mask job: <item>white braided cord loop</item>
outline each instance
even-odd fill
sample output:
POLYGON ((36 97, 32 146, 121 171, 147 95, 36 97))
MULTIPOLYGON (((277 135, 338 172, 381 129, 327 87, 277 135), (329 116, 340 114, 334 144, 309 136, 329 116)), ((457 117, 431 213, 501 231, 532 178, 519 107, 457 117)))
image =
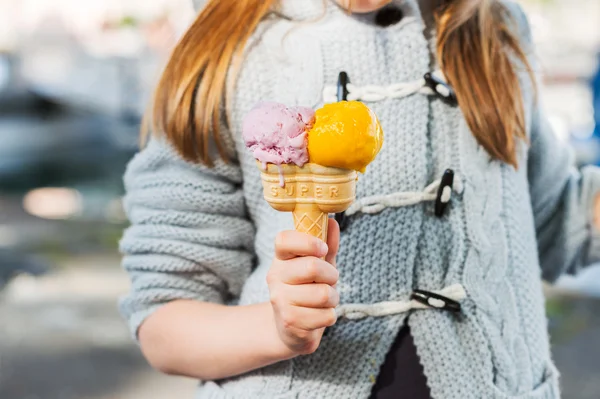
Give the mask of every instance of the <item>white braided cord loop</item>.
MULTIPOLYGON (((368 317, 379 317, 404 313, 412 309, 436 309, 435 307, 431 307, 414 300, 407 300, 403 301, 389 301, 370 304, 344 304, 340 305, 335 309, 338 319, 344 317, 351 320, 356 320, 368 317)), ((433 292, 455 301, 459 302, 466 298, 466 292, 464 288, 461 284, 455 284, 438 291, 433 292)))
MULTIPOLYGON (((365 197, 358 199, 345 211, 346 215, 350 216, 358 212, 368 214, 372 214, 380 212, 384 209, 390 207, 398 207, 409 206, 428 201, 435 201, 437 197, 437 192, 442 180, 436 180, 428 186, 421 192, 398 192, 390 194, 365 197)), ((450 199, 451 191, 445 190, 443 200, 447 199, 447 203, 450 199)))
MULTIPOLYGON (((351 83, 347 84, 348 95, 347 97, 348 101, 354 101, 375 102, 390 98, 395 99, 406 97, 418 93, 429 95, 435 94, 431 89, 425 86, 425 80, 421 79, 413 82, 401 83, 394 84, 387 86, 368 85, 364 86, 357 86, 351 83)), ((337 86, 326 86, 323 91, 323 99, 325 103, 332 103, 337 102, 337 86)))

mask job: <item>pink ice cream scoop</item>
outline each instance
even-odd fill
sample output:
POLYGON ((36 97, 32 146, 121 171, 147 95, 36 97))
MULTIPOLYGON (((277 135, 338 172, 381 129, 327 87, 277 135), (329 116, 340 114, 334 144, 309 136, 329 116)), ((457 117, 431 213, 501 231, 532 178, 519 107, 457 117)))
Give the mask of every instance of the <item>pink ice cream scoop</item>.
POLYGON ((288 107, 282 104, 272 102, 260 103, 247 114, 243 122, 242 135, 246 145, 251 151, 256 159, 266 166, 269 162, 276 165, 287 164, 295 164, 300 167, 309 161, 307 146, 307 132, 314 123, 315 113, 312 109, 304 107, 288 107))

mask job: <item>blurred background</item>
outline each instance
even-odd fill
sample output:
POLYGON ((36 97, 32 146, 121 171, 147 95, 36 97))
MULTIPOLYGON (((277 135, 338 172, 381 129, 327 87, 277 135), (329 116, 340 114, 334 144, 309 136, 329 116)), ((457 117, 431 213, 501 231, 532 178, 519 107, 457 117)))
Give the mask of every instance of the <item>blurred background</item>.
MULTIPOLYGON (((140 118, 161 67, 175 41, 194 17, 191 0, 0 0, 0 399, 119 399, 192 398, 195 381, 159 375, 146 365, 116 309, 117 297, 128 289, 127 276, 120 270, 117 244, 126 222, 119 199, 123 193, 121 178, 127 160, 136 152, 140 118)), ((600 2, 596 0, 522 0, 529 17, 547 81, 541 95, 560 140, 573 147, 579 164, 600 164, 600 2)), ((562 388, 566 399, 600 399, 600 265, 576 277, 563 278, 558 286, 549 288, 547 309, 555 361, 562 374, 562 388)))

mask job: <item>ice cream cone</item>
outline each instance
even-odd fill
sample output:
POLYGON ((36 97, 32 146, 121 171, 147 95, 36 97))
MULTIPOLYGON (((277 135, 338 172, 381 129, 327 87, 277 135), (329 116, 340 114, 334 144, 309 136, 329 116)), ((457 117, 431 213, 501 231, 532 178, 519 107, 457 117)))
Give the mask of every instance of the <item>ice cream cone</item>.
POLYGON ((300 232, 310 234, 323 240, 327 241, 328 213, 344 212, 354 201, 357 176, 357 171, 321 166, 316 164, 308 163, 301 167, 295 165, 285 164, 280 166, 268 164, 265 170, 259 161, 265 199, 275 210, 293 213, 295 229, 300 232))

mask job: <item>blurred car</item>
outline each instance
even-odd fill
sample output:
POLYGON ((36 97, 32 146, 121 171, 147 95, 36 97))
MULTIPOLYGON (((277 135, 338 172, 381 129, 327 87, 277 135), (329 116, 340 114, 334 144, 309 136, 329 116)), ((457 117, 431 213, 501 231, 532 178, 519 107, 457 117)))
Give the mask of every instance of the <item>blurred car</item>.
POLYGON ((50 264, 48 261, 36 256, 21 253, 10 249, 0 248, 0 290, 13 278, 20 274, 24 273, 36 276, 47 272, 50 268, 50 264))
POLYGON ((122 174, 126 164, 136 149, 133 140, 122 140, 136 137, 140 118, 130 114, 128 119, 111 116, 103 112, 42 95, 24 80, 19 80, 14 67, 18 64, 9 54, 3 52, 0 56, 0 200, 0 289, 13 277, 21 273, 38 275, 52 268, 52 256, 80 251, 99 251, 108 246, 113 252, 120 227, 110 225, 116 217, 120 223, 119 199, 122 194, 122 174))
POLYGON ((25 91, 13 92, 0 96, 0 190, 21 191, 41 186, 64 185, 76 181, 115 178, 122 173, 125 163, 136 149, 122 146, 113 138, 119 134, 128 135, 136 134, 138 121, 128 123, 93 111, 62 105, 57 102, 25 91))

